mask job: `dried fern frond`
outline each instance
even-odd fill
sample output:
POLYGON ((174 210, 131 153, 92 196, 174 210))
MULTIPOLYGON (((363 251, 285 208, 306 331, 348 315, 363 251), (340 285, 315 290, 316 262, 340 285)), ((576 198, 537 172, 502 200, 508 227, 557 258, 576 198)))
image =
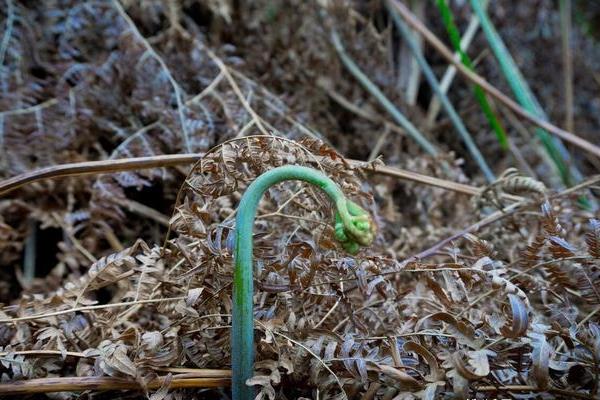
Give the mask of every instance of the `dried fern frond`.
POLYGON ((519 171, 515 168, 510 168, 502 173, 498 180, 504 192, 513 194, 536 193, 543 196, 547 193, 547 189, 543 183, 533 178, 521 175, 519 171))
POLYGON ((595 258, 600 259, 600 221, 596 219, 590 219, 589 224, 589 230, 587 234, 586 241, 588 247, 588 251, 591 256, 595 258))

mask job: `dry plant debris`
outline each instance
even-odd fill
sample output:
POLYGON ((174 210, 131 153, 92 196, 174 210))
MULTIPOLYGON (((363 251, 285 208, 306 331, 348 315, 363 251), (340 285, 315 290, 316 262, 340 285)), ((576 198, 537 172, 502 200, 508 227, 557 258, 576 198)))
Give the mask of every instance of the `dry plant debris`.
MULTIPOLYGON (((115 398, 114 388, 121 398, 179 399, 229 397, 233 225, 240 196, 253 179, 272 168, 293 163, 319 169, 341 186, 346 195, 373 215, 379 231, 373 246, 351 257, 334 241, 333 210, 323 193, 297 181, 276 185, 261 201, 255 229, 255 277, 256 375, 251 379, 260 399, 320 398, 325 399, 550 398, 597 399, 600 392, 600 215, 579 207, 578 195, 595 196, 599 179, 591 178, 573 190, 552 189, 554 180, 522 124, 507 130, 517 149, 513 155, 497 151, 482 116, 469 114, 475 104, 466 85, 448 93, 499 178, 472 197, 423 184, 367 174, 345 157, 368 159, 377 167, 379 153, 390 164, 457 183, 483 183, 473 164, 458 157, 465 152, 443 118, 427 128, 425 102, 404 96, 412 64, 397 56, 407 52, 392 29, 382 2, 258 2, 238 5, 228 1, 49 1, 41 3, 7 0, 1 10, 0 62, 0 174, 4 179, 39 167, 75 162, 184 153, 204 153, 195 165, 40 181, 0 198, 0 393, 58 398, 115 398), (331 27, 340 33, 350 55, 441 151, 437 158, 424 154, 344 69, 329 41, 331 27), (531 177, 516 171, 512 157, 536 175, 531 177), (34 269, 32 276, 22 272, 22 264, 34 269)), ((597 116, 575 118, 575 125, 597 131, 597 116)), ((581 155, 581 169, 590 177, 598 161, 581 155)), ((496 13, 513 6, 529 15, 536 7, 503 3, 496 13)), ((591 99, 588 76, 574 88, 591 99)), ((483 59, 483 71, 497 78, 493 64, 483 59)), ((426 52, 433 65, 440 65, 439 55, 426 52)))

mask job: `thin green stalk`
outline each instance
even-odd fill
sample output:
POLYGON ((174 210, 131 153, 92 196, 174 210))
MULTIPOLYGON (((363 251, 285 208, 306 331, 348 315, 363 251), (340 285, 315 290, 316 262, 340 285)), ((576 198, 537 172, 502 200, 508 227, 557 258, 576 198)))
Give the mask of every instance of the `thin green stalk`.
POLYGON ((335 237, 350 254, 356 253, 360 246, 369 246, 375 237, 375 227, 366 211, 345 197, 339 186, 329 178, 317 170, 305 167, 288 165, 273 169, 259 176, 247 189, 240 202, 236 219, 236 224, 234 261, 233 300, 231 342, 232 350, 232 388, 233 400, 254 399, 254 389, 246 385, 246 381, 253 376, 254 352, 253 299, 253 227, 259 202, 263 194, 272 186, 283 181, 292 180, 304 181, 319 187, 330 197, 336 209, 335 220, 335 237))
MULTIPOLYGON (((455 50, 460 55, 461 63, 474 72, 474 66, 470 58, 467 54, 461 47, 461 36, 455 23, 451 9, 446 0, 437 0, 436 4, 442 16, 443 21, 451 42, 455 50)), ((503 127, 492 108, 482 88, 478 85, 473 85, 474 95, 478 102, 488 122, 494 131, 502 149, 509 150, 508 139, 506 133, 503 127)))
POLYGON ((402 36, 406 41, 430 86, 438 97, 442 105, 467 148, 489 182, 496 180, 494 175, 465 126, 449 99, 441 89, 438 81, 433 71, 427 62, 412 34, 406 24, 392 5, 386 2, 389 11, 395 24, 402 36))
MULTIPOLYGON (((480 0, 471 0, 470 3, 472 8, 480 20, 481 26, 486 36, 487 40, 499 63, 502 71, 520 105, 527 111, 547 121, 547 116, 539 104, 498 33, 483 9, 480 0)), ((571 165, 571 158, 566 148, 558 138, 552 136, 545 130, 537 127, 536 134, 542 143, 553 162, 563 182, 567 186, 571 186, 574 182, 581 181, 582 177, 581 173, 575 167, 571 165)))
POLYGON ((342 62, 349 71, 361 84, 368 92, 376 98, 381 105, 392 117, 407 133, 411 137, 428 153, 433 156, 437 155, 438 151, 424 136, 397 108, 384 94, 360 69, 356 63, 349 57, 344 48, 337 32, 332 31, 331 36, 332 43, 342 62))
POLYGON ((562 139, 595 156, 600 158, 600 146, 597 145, 561 128, 526 110, 521 106, 492 85, 481 76, 465 67, 460 61, 454 57, 454 53, 443 44, 403 3, 398 0, 390 0, 398 11, 410 26, 423 36, 424 39, 448 62, 454 65, 460 73, 467 79, 479 84, 486 93, 507 107, 517 115, 544 129, 557 137, 562 139))
MULTIPOLYGON (((473 14, 470 19, 466 29, 462 35, 460 46, 461 49, 466 52, 468 48, 471 44, 479 28, 479 19, 473 14)), ((458 71, 454 65, 450 63, 447 67, 440 81, 442 90, 447 93, 450 86, 458 71)), ((437 117, 441 105, 438 98, 434 96, 430 101, 427 116, 427 122, 428 126, 432 126, 437 117)), ((455 51, 453 60, 460 61, 460 54, 455 51)), ((484 1, 488 4, 488 0, 484 1)))
POLYGON ((31 283, 35 277, 36 261, 37 255, 36 251, 38 230, 36 220, 30 219, 28 223, 29 232, 27 238, 25 242, 25 247, 23 267, 23 277, 25 282, 29 284, 31 283))

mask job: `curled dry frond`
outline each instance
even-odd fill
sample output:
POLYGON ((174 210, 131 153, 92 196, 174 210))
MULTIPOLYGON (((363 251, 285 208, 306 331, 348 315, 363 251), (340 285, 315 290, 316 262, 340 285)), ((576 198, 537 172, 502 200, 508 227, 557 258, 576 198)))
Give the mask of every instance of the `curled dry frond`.
POLYGON ((484 188, 478 195, 474 197, 472 201, 478 208, 482 208, 486 206, 492 206, 502 208, 503 202, 502 196, 507 194, 523 196, 534 199, 545 198, 547 195, 547 189, 543 182, 537 180, 531 177, 524 176, 515 168, 510 167, 506 170, 493 182, 484 188))
POLYGON ((590 219, 589 224, 589 230, 587 234, 586 242, 588 247, 588 251, 591 256, 597 259, 600 259, 600 220, 596 219, 590 219))
POLYGON ((496 183, 500 185, 501 190, 506 193, 515 194, 534 193, 543 196, 547 193, 547 188, 542 182, 530 177, 521 175, 519 171, 515 168, 510 168, 505 171, 502 174, 498 179, 496 183))

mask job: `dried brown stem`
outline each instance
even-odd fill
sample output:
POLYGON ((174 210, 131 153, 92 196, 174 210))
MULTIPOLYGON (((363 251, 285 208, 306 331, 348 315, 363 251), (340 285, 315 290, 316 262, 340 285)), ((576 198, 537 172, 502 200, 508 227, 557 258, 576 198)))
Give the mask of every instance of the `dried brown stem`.
MULTIPOLYGON (((474 389, 477 392, 498 392, 502 391, 521 392, 542 392, 548 390, 546 389, 542 389, 534 386, 524 385, 508 385, 506 386, 480 386, 474 389)), ((591 395, 567 390, 559 389, 548 389, 550 393, 557 394, 563 396, 581 399, 592 399, 595 398, 591 395)))
MULTIPOLYGON (((175 154, 146 157, 93 161, 77 163, 72 163, 47 167, 25 173, 0 182, 0 197, 27 184, 47 179, 51 179, 68 176, 99 174, 132 170, 191 164, 201 159, 202 154, 175 154)), ((361 161, 355 160, 346 160, 352 165, 362 169, 366 172, 390 176, 445 189, 469 195, 476 195, 482 190, 476 187, 424 175, 398 168, 383 166, 374 167, 361 161)))
POLYGON ((181 296, 179 297, 161 298, 115 303, 86 306, 73 308, 51 312, 12 318, 6 318, 0 319, 0 324, 11 323, 43 319, 55 316, 78 312, 86 312, 94 310, 111 308, 132 306, 140 304, 144 304, 159 303, 169 301, 175 301, 184 300, 186 296, 181 296))
POLYGON ((175 154, 171 155, 164 155, 145 157, 107 160, 73 163, 51 166, 24 173, 0 182, 0 197, 27 184, 47 179, 51 179, 68 176, 95 174, 99 174, 124 171, 151 168, 175 166, 185 164, 191 164, 197 161, 201 158, 202 154, 175 154))
MULTIPOLYGON (((64 377, 32 379, 0 384, 0 395, 28 395, 36 393, 67 392, 72 392, 92 390, 100 391, 111 390, 143 390, 142 385, 134 380, 124 378, 108 377, 64 377)), ((191 378, 183 378, 173 377, 168 389, 197 388, 209 388, 226 387, 230 385, 231 370, 196 370, 194 374, 199 376, 191 378)), ((146 389, 151 390, 160 388, 167 377, 161 377, 148 383, 146 389)))

